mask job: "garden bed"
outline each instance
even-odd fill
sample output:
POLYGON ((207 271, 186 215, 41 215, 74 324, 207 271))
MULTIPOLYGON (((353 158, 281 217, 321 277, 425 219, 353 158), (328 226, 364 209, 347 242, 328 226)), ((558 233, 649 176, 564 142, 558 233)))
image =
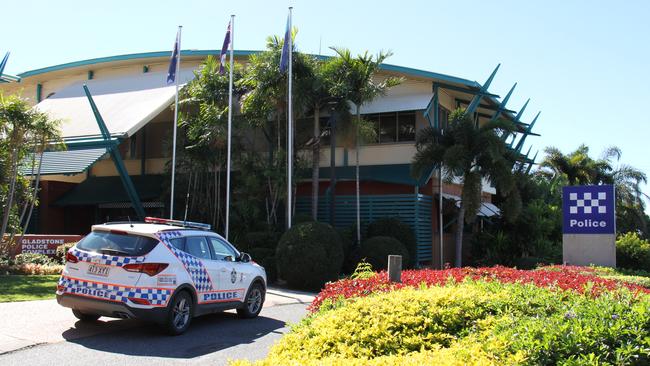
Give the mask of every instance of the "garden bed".
MULTIPOLYGON (((266 359, 257 363, 261 365, 289 364, 302 365, 411 365, 430 364, 455 365, 477 364, 484 365, 594 365, 599 364, 650 365, 650 297, 648 288, 616 278, 617 273, 598 268, 554 266, 531 271, 524 271, 505 267, 452 269, 443 271, 427 270, 404 271, 401 284, 389 283, 385 272, 359 279, 347 279, 327 284, 310 307, 311 314, 275 345, 266 359)), ((248 362, 236 361, 237 366, 248 362)))

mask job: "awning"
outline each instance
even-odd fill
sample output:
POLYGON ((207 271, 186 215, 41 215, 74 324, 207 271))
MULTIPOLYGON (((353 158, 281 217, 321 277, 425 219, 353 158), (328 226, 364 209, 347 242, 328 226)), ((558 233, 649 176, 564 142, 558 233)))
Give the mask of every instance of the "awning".
POLYGON ((478 215, 481 216, 490 217, 495 216, 499 216, 501 213, 500 209, 496 206, 494 204, 486 202, 482 202, 481 207, 480 206, 478 215))
MULTIPOLYGON (((81 173, 85 171, 94 163, 102 157, 106 152, 106 147, 81 150, 49 151, 43 153, 43 158, 41 164, 40 175, 62 174, 67 175, 81 173)), ((26 176, 33 175, 37 175, 38 171, 38 164, 40 160, 40 154, 37 154, 35 158, 27 157, 24 161, 20 169, 22 174, 26 176), (32 161, 35 161, 35 168, 32 170, 32 161)))
MULTIPOLYGON (((391 164, 385 165, 360 166, 360 181, 370 181, 417 186, 419 182, 411 176, 410 164, 391 164)), ((346 166, 344 167, 336 167, 336 176, 337 180, 356 180, 355 166, 346 166)), ((321 179, 330 179, 330 168, 321 166, 319 174, 321 179)))
MULTIPOLYGON (((173 102, 175 94, 175 85, 166 85, 166 75, 162 73, 143 73, 117 78, 88 80, 70 85, 58 91, 39 103, 36 108, 53 118, 62 120, 62 136, 65 138, 81 136, 96 136, 101 134, 82 86, 87 85, 111 135, 123 137, 129 137, 169 106, 173 102)), ((193 78, 192 69, 181 70, 179 82, 185 83, 193 78)))
MULTIPOLYGON (((486 217, 499 216, 501 212, 499 208, 495 205, 491 203, 487 202, 482 202, 477 215, 486 217)), ((443 198, 454 201, 455 205, 460 208, 460 203, 461 199, 460 197, 452 194, 442 193, 443 198)))
MULTIPOLYGON (((59 198, 53 205, 62 206, 100 205, 101 204, 131 202, 125 190, 119 176, 111 176, 109 177, 90 177, 59 198)), ((131 176, 134 185, 137 193, 142 201, 158 201, 163 192, 163 182, 164 176, 160 175, 146 175, 144 176, 131 176)))
POLYGON ((425 110, 432 97, 432 93, 426 93, 424 94, 398 95, 393 95, 376 98, 371 102, 362 106, 360 112, 363 114, 367 114, 388 112, 418 110, 425 110))

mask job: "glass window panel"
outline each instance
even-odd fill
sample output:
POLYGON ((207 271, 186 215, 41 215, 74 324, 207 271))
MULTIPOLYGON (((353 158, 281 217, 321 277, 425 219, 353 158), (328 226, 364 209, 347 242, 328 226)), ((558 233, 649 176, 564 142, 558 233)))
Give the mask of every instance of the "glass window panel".
POLYGON ((201 237, 197 236, 198 237, 186 237, 186 252, 196 257, 203 259, 211 259, 211 256, 207 241, 205 237, 201 237))
POLYGON ((379 143, 388 143, 396 141, 397 133, 397 113, 384 113, 380 117, 379 143))
POLYGON ((368 115, 363 115, 362 118, 363 119, 371 122, 374 126, 376 137, 374 141, 368 141, 371 143, 376 143, 379 141, 380 115, 378 114, 372 114, 368 115))
POLYGON ((416 119, 415 112, 398 112, 398 141, 415 141, 416 127, 416 119))
POLYGON ((236 252, 229 247, 226 243, 222 241, 218 238, 212 237, 208 237, 213 250, 215 257, 214 259, 234 261, 236 257, 236 252))

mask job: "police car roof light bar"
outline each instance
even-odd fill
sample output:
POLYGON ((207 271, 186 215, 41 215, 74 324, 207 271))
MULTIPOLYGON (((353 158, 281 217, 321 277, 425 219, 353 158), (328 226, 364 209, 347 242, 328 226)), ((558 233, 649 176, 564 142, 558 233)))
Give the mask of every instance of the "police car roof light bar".
POLYGON ((209 224, 194 222, 168 219, 152 217, 145 217, 145 223, 152 223, 172 225, 207 230, 211 230, 211 225, 209 224))

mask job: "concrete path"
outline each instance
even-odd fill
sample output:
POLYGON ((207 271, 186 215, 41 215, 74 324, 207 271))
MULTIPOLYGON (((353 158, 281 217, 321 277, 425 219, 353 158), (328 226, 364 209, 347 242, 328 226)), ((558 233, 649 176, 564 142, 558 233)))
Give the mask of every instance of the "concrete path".
MULTIPOLYGON (((139 328, 150 328, 150 325, 137 320, 121 320, 102 317, 98 322, 90 323, 79 322, 72 314, 70 309, 59 306, 55 300, 42 300, 23 302, 0 303, 0 335, 0 354, 20 352, 21 350, 42 345, 74 340, 139 328)), ((268 308, 287 305, 296 305, 302 315, 315 296, 313 294, 276 288, 269 288, 262 313, 263 316, 268 308)), ((201 323, 201 318, 197 318, 191 327, 201 323)))

